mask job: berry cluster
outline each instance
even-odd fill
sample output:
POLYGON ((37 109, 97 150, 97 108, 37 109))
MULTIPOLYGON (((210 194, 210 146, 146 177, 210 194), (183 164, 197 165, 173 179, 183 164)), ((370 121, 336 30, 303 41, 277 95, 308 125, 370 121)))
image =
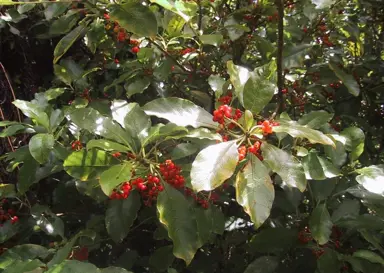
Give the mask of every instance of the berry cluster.
POLYGON ((180 51, 181 56, 182 55, 184 55, 195 52, 197 50, 194 48, 186 48, 180 51))
POLYGON ((88 260, 89 254, 89 249, 86 247, 79 247, 81 248, 74 249, 70 254, 68 258, 69 259, 81 261, 85 261, 88 260))
POLYGON ((278 12, 275 12, 272 16, 268 16, 267 19, 268 22, 277 22, 278 18, 278 12))
POLYGON ((132 190, 132 187, 130 182, 125 182, 120 185, 119 189, 114 189, 111 195, 110 194, 110 199, 124 199, 128 198, 129 195, 131 190, 132 190))
POLYGON ((210 208, 209 207, 211 201, 212 203, 218 201, 220 198, 219 194, 218 194, 215 192, 210 192, 210 194, 208 195, 204 195, 203 193, 195 194, 191 188, 185 187, 184 190, 185 195, 193 198, 195 202, 201 206, 202 208, 206 209, 210 208))
POLYGON ((159 177, 155 176, 156 175, 148 174, 145 180, 142 178, 137 178, 136 180, 132 181, 132 185, 136 187, 136 188, 140 193, 143 199, 144 204, 147 206, 151 206, 152 202, 156 200, 159 193, 164 190, 164 188, 160 181, 159 177))
POLYGON ((89 101, 90 102, 91 102, 91 98, 90 95, 89 90, 87 87, 80 96, 81 97, 89 101))
POLYGON ((2 227, 5 222, 9 220, 11 220, 11 224, 14 224, 18 222, 19 220, 18 216, 14 215, 16 214, 15 210, 11 208, 7 199, 2 199, 1 203, 0 204, 0 227, 2 227))
POLYGON ((325 33, 327 32, 327 27, 323 21, 317 28, 319 32, 323 35, 317 38, 317 43, 323 42, 321 43, 325 45, 331 47, 335 45, 329 40, 329 33, 325 33))
POLYGON ((340 88, 341 84, 340 82, 336 82, 334 83, 330 83, 329 86, 334 89, 336 89, 340 88))
MULTIPOLYGON (((239 108, 235 110, 234 114, 232 114, 232 108, 226 104, 221 106, 213 112, 214 118, 213 116, 213 121, 217 122, 224 125, 225 121, 225 117, 227 118, 231 118, 234 120, 238 120, 242 115, 242 113, 239 108)), ((229 129, 231 129, 236 125, 232 123, 231 123, 229 127, 229 129)))
POLYGON ((172 160, 166 160, 165 163, 160 164, 160 172, 165 181, 169 184, 176 188, 180 188, 184 187, 185 179, 181 173, 181 168, 173 163, 172 160))
POLYGON ((262 122, 258 122, 258 125, 261 125, 261 129, 262 129, 264 135, 272 134, 273 132, 273 128, 274 126, 278 126, 280 124, 276 122, 270 122, 269 120, 265 120, 262 122))
POLYGON ((77 151, 82 149, 83 147, 82 143, 78 140, 74 141, 73 141, 71 145, 71 149, 74 151, 77 151))
POLYGON ((306 244, 314 239, 312 238, 314 237, 312 237, 310 229, 306 226, 305 228, 298 233, 298 239, 301 243, 306 244))
POLYGON ((256 141, 255 143, 247 148, 245 145, 240 146, 238 149, 239 157, 239 161, 243 160, 246 156, 248 152, 253 154, 256 155, 262 162, 263 158, 262 155, 260 153, 261 142, 260 141, 256 141))
POLYGON ((230 92, 227 94, 229 95, 223 96, 217 100, 223 104, 228 104, 226 105, 230 104, 230 103, 232 100, 232 93, 230 92))

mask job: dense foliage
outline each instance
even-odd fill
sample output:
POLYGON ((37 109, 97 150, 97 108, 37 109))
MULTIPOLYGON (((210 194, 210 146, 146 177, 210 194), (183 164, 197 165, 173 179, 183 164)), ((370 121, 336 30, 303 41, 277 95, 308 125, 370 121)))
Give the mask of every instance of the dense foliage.
POLYGON ((0 0, 1 76, 0 134, 2 148, 0 184, 0 271, 10 273, 33 272, 66 273, 95 272, 112 273, 129 272, 334 273, 343 272, 384 273, 384 95, 384 2, 380 0, 264 0, 256 1, 234 0, 54 1, 18 2, 0 0))

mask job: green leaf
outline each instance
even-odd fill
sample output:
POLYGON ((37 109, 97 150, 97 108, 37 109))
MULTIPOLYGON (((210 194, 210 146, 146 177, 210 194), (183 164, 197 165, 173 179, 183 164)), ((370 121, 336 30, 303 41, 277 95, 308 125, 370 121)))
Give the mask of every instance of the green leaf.
POLYGON ((49 27, 49 31, 48 31, 50 35, 54 36, 68 33, 77 23, 80 17, 80 15, 77 11, 73 10, 71 10, 63 16, 60 17, 51 23, 49 27))
POLYGON ((16 196, 15 185, 11 184, 0 184, 0 198, 3 198, 12 197, 16 196))
POLYGON ((118 22, 120 26, 127 30, 128 32, 132 32, 138 36, 155 37, 157 33, 157 20, 154 14, 148 6, 144 6, 142 3, 134 1, 130 1, 126 3, 119 5, 112 5, 110 15, 111 19, 118 22))
POLYGON ((303 160, 303 165, 307 179, 322 180, 324 180, 326 177, 323 170, 322 166, 316 152, 310 151, 308 155, 303 160))
POLYGON ((355 171, 360 174, 356 177, 356 181, 360 184, 367 190, 370 192, 384 196, 384 165, 382 164, 380 165, 374 165, 360 169, 359 169, 355 171))
POLYGON ((100 150, 93 149, 88 151, 86 150, 82 150, 74 152, 64 161, 63 166, 65 171, 70 175, 74 177, 83 181, 89 180, 97 177, 99 173, 103 172, 111 166, 120 163, 117 159, 105 152, 100 150))
POLYGON ((36 204, 38 205, 34 205, 31 209, 31 215, 34 220, 35 220, 35 224, 39 226, 45 233, 51 236, 55 236, 58 235, 64 238, 64 224, 62 220, 51 211, 48 207, 40 205, 36 204))
POLYGON ((278 257, 270 256, 263 256, 256 259, 248 265, 248 266, 244 272, 245 273, 275 273, 279 265, 279 261, 278 257))
POLYGON ((215 47, 221 46, 220 45, 223 41, 223 35, 219 34, 210 34, 208 35, 203 35, 199 36, 200 41, 204 44, 216 46, 215 47))
POLYGON ((301 138, 305 138, 307 139, 312 143, 319 143, 325 145, 335 146, 335 144, 332 140, 332 139, 325 135, 321 132, 316 130, 314 130, 308 127, 300 125, 294 121, 282 120, 279 121, 280 125, 278 126, 274 126, 272 131, 276 132, 287 133, 293 137, 301 138))
POLYGON ((349 217, 354 218, 359 214, 360 208, 360 204, 358 200, 352 199, 345 199, 332 214, 332 223, 336 223, 341 219, 345 217, 349 217))
POLYGON ((82 273, 87 272, 91 273, 95 272, 96 273, 100 272, 96 266, 90 263, 81 262, 76 260, 66 260, 59 264, 57 264, 50 268, 46 273, 82 273))
POLYGON ((37 4, 22 4, 17 7, 17 11, 21 14, 27 13, 29 11, 33 9, 36 5, 37 4))
POLYGON ((329 68, 334 71, 335 74, 342 82, 347 88, 350 94, 357 97, 360 93, 360 88, 358 84, 352 75, 345 73, 342 69, 337 66, 339 65, 332 62, 329 63, 329 68))
POLYGON ((86 34, 87 40, 87 46, 94 55, 99 45, 104 42, 107 38, 107 35, 105 29, 105 25, 103 21, 99 18, 98 18, 92 22, 89 27, 90 27, 86 34))
POLYGON ((22 194, 24 194, 35 181, 35 175, 37 170, 39 166, 39 164, 33 157, 29 156, 28 158, 24 160, 23 166, 20 169, 18 173, 18 181, 17 185, 18 191, 22 194))
MULTIPOLYGON (((150 0, 151 3, 155 3, 161 6, 166 9, 171 11, 177 14, 182 17, 185 21, 189 21, 194 14, 193 13, 193 9, 191 13, 191 7, 189 10, 190 11, 188 15, 187 12, 188 14, 188 9, 183 8, 183 2, 179 1, 175 1, 169 0, 171 1, 165 0, 150 0), (177 5, 176 7, 176 2, 182 2, 177 5)), ((197 5, 194 2, 195 6, 197 5)))
POLYGON ((86 145, 86 149, 89 150, 95 148, 99 148, 106 151, 113 151, 126 152, 130 151, 128 147, 125 146, 115 142, 103 139, 94 139, 89 141, 88 141, 86 145))
POLYGON ((228 33, 228 35, 231 41, 234 41, 238 39, 246 32, 250 31, 250 29, 246 26, 239 23, 234 17, 235 16, 229 16, 229 18, 224 22, 224 26, 228 33))
POLYGON ((90 132, 118 142, 123 144, 131 148, 131 146, 128 141, 130 140, 130 135, 125 131, 117 124, 110 118, 102 115, 97 111, 91 108, 80 108, 82 109, 77 109, 70 113, 69 116, 70 120, 74 123, 79 127, 87 130, 90 132))
POLYGON ((66 89, 64 88, 53 88, 46 90, 43 94, 47 101, 53 100, 65 93, 66 89))
POLYGON ((236 180, 236 200, 243 207, 245 211, 250 217, 256 228, 260 227, 265 221, 269 217, 274 199, 275 195, 274 187, 267 168, 263 164, 256 156, 252 155, 251 154, 250 159, 244 169, 238 173, 236 180))
POLYGON ((33 119, 47 129, 49 128, 49 119, 47 114, 37 105, 31 102, 20 100, 16 100, 12 103, 22 111, 24 115, 33 119))
MULTIPOLYGON (((169 123, 165 125, 161 124, 156 124, 155 126, 151 127, 148 133, 148 135, 143 141, 143 146, 144 146, 157 141, 159 140, 170 139, 176 139, 183 138, 190 135, 187 129, 183 126, 176 126, 178 125, 171 123, 169 123)), ((202 128, 200 129, 204 129, 206 128, 202 128)))
POLYGON ((253 236, 249 244, 250 249, 256 252, 261 253, 278 253, 283 252, 288 250, 296 244, 298 231, 294 229, 291 229, 279 227, 277 228, 268 228, 260 231, 260 232, 253 236))
POLYGON ((208 81, 209 84, 212 90, 216 93, 215 95, 216 97, 220 97, 223 93, 223 87, 226 82, 227 81, 218 75, 213 75, 213 74, 209 76, 208 81))
POLYGON ((33 260, 17 261, 10 266, 6 268, 3 272, 4 273, 12 273, 29 272, 33 272, 34 270, 39 268, 45 266, 45 264, 39 260, 37 259, 33 260))
POLYGON ((31 154, 34 158, 35 160, 41 164, 43 164, 47 162, 48 161, 50 152, 52 151, 55 144, 55 140, 53 135, 49 134, 35 134, 31 139, 29 143, 29 149, 31 154))
POLYGON ((44 258, 49 254, 48 249, 40 245, 32 244, 24 244, 20 245, 17 245, 13 247, 12 247, 11 251, 16 254, 20 256, 23 260, 39 258, 44 258))
POLYGON ((199 153, 192 164, 191 175, 191 179, 192 186, 195 191, 212 190, 221 185, 224 181, 232 176, 235 170, 238 160, 238 154, 236 141, 229 141, 209 146, 201 151, 199 153))
POLYGON ((335 251, 331 249, 326 249, 324 254, 322 256, 321 255, 317 261, 318 269, 320 273, 339 273, 340 271, 341 264, 339 260, 338 259, 338 253, 335 251))
POLYGON ((244 102, 243 104, 246 109, 256 114, 258 113, 269 103, 273 96, 276 89, 276 84, 266 79, 264 75, 261 75, 262 71, 255 70, 255 72, 251 74, 250 78, 246 82, 244 86, 243 93, 244 102))
POLYGON ((241 104, 244 104, 243 96, 243 92, 245 85, 248 81, 251 76, 252 72, 247 69, 247 68, 240 66, 235 65, 232 61, 228 61, 227 64, 227 69, 228 73, 230 76, 230 80, 235 90, 235 93, 237 97, 238 97, 241 104))
POLYGON ((71 4, 72 3, 62 3, 58 2, 60 3, 49 3, 51 4, 47 5, 45 11, 44 9, 44 13, 46 20, 51 20, 51 19, 60 15, 64 13, 71 4))
POLYGON ((173 256, 172 249, 173 249, 172 245, 167 246, 161 247, 156 249, 154 253, 150 256, 149 261, 149 265, 157 272, 162 272, 166 270, 167 270, 167 268, 171 266, 173 262, 175 257, 173 256))
POLYGON ((212 223, 213 223, 212 229, 213 233, 220 235, 221 235, 224 233, 225 225, 225 217, 223 213, 219 207, 215 206, 210 206, 212 223))
POLYGON ((132 191, 128 197, 128 198, 121 200, 110 200, 108 206, 106 213, 105 222, 108 233, 113 240, 117 243, 121 242, 128 234, 129 230, 136 218, 141 205, 140 202, 140 197, 137 191, 132 191))
POLYGON ((161 98, 153 100, 146 104, 143 109, 147 115, 155 116, 166 119, 175 124, 181 126, 191 126, 195 128, 201 127, 205 127, 216 128, 218 123, 213 122, 213 118, 212 115, 202 108, 196 105, 190 101, 174 97, 169 98, 161 98))
POLYGON ((347 153, 346 153, 344 145, 340 142, 335 140, 336 148, 334 148, 330 146, 325 146, 324 149, 325 153, 330 159, 335 166, 340 167, 346 163, 347 159, 347 153))
POLYGON ((309 52, 312 49, 313 45, 309 44, 302 44, 300 45, 296 45, 288 46, 284 48, 283 57, 283 68, 286 69, 295 68, 299 68, 303 67, 305 57, 309 52))
POLYGON ((358 159, 363 152, 364 150, 365 137, 364 133, 360 128, 354 127, 350 127, 345 129, 340 133, 340 136, 345 137, 346 140, 345 145, 346 150, 351 151, 350 158, 352 162, 358 159))
POLYGON ((25 125, 21 124, 14 124, 16 125, 12 125, 4 129, 0 132, 0 137, 5 137, 12 136, 16 134, 20 133, 26 128, 25 125))
MULTIPOLYGON (((6 221, 3 225, 0 230, 0 242, 1 244, 7 241, 11 238, 18 233, 18 226, 11 224, 11 221, 6 221)), ((1 260, 1 255, 0 258, 1 260)))
POLYGON ((261 145, 261 149, 263 153, 264 160, 272 170, 278 174, 282 179, 286 183, 291 187, 297 187, 302 193, 306 188, 307 181, 306 179, 303 167, 300 163, 295 157, 288 153, 272 145, 268 144, 265 142, 261 145))
POLYGON ((112 166, 107 170, 103 172, 100 176, 100 184, 101 188, 106 195, 109 196, 112 192, 113 189, 117 186, 126 181, 129 181, 132 175, 131 170, 132 166, 131 162, 128 161, 121 164, 112 166))
POLYGON ((316 181, 314 180, 309 182, 313 197, 314 197, 316 201, 320 202, 326 200, 332 193, 337 183, 338 182, 333 179, 325 179, 327 180, 320 181, 316 181))
POLYGON ((159 194, 157 202, 157 207, 160 222, 164 225, 168 232, 168 235, 174 243, 173 253, 176 257, 184 260, 188 266, 191 262, 196 252, 199 247, 198 243, 197 226, 194 216, 193 210, 190 206, 190 204, 185 198, 183 194, 179 191, 165 183, 164 186, 165 190, 159 194))
POLYGON ((311 0, 312 3, 316 5, 316 9, 323 9, 331 7, 334 3, 335 5, 336 0, 311 0))
POLYGON ((332 223, 330 215, 328 211, 325 203, 323 204, 319 204, 313 211, 310 218, 309 223, 309 227, 310 227, 313 238, 321 245, 322 245, 326 244, 329 240, 332 230, 333 223, 332 223))
POLYGON ((357 257, 360 258, 365 259, 373 263, 378 263, 384 266, 384 260, 381 256, 374 252, 367 250, 357 250, 357 251, 353 253, 353 257, 357 257))
POLYGON ((313 111, 304 115, 298 120, 298 124, 314 129, 318 129, 323 125, 330 121, 333 118, 334 114, 330 113, 327 112, 323 110, 318 110, 320 111, 313 111))
POLYGON ((103 268, 104 269, 99 269, 100 271, 98 272, 103 273, 132 273, 131 271, 127 271, 126 269, 118 267, 113 267, 112 265, 111 267, 103 268))
POLYGON ((190 143, 180 143, 182 144, 178 144, 172 151, 171 153, 171 157, 174 161, 175 160, 187 157, 194 154, 198 151, 198 147, 194 144, 190 143))
POLYGON ((132 95, 136 94, 140 94, 147 89, 151 82, 149 78, 148 77, 144 77, 142 78, 138 78, 136 79, 131 83, 124 87, 127 92, 127 96, 129 99, 132 95))
POLYGON ((167 25, 167 26, 166 30, 170 38, 174 37, 182 35, 181 34, 181 32, 186 22, 182 17, 176 14, 170 19, 170 20, 167 25))
POLYGON ((87 29, 87 25, 80 25, 74 29, 66 35, 59 41, 54 50, 54 58, 53 63, 56 64, 59 60, 69 49, 75 42, 78 39, 83 35, 85 34, 87 29))

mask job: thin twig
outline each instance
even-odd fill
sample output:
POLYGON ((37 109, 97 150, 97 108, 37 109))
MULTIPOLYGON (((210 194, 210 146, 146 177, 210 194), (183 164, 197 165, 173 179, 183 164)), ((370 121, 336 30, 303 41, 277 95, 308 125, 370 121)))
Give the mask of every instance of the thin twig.
POLYGON ((202 27, 202 20, 203 14, 202 9, 201 0, 197 0, 197 2, 199 10, 198 25, 198 30, 201 31, 202 27))
POLYGON ((283 63, 283 57, 284 35, 284 26, 283 22, 284 18, 284 5, 283 0, 276 0, 276 4, 278 12, 278 26, 277 55, 276 59, 277 71, 277 86, 278 88, 277 101, 278 99, 276 108, 271 117, 271 119, 274 119, 279 112, 282 106, 284 99, 283 93, 282 91, 284 86, 283 63))
MULTIPOLYGON (((2 63, 0 61, 0 65, 6 78, 8 84, 12 94, 14 102, 16 99, 16 98, 14 90, 11 84, 10 80, 6 71, 2 63)), ((19 110, 16 108, 17 113, 19 122, 23 121, 21 120, 21 116, 19 110)))

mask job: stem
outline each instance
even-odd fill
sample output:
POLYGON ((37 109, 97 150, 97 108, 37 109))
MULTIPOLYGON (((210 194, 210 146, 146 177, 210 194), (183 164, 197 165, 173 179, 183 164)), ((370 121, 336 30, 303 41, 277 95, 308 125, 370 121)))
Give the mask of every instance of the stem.
MULTIPOLYGON (((16 99, 16 98, 14 90, 12 86, 8 75, 2 63, 0 61, 0 66, 2 69, 6 78, 8 84, 12 94, 14 102, 16 99)), ((21 117, 20 113, 18 109, 16 109, 17 111, 18 119, 20 123, 21 121, 21 117)))
POLYGON ((283 66, 283 57, 284 35, 284 5, 283 0, 276 0, 275 3, 277 7, 278 13, 278 27, 277 56, 276 60, 277 68, 277 84, 278 90, 277 99, 278 99, 276 108, 274 112, 271 117, 273 120, 280 111, 284 100, 283 94, 282 92, 284 83, 283 66))

